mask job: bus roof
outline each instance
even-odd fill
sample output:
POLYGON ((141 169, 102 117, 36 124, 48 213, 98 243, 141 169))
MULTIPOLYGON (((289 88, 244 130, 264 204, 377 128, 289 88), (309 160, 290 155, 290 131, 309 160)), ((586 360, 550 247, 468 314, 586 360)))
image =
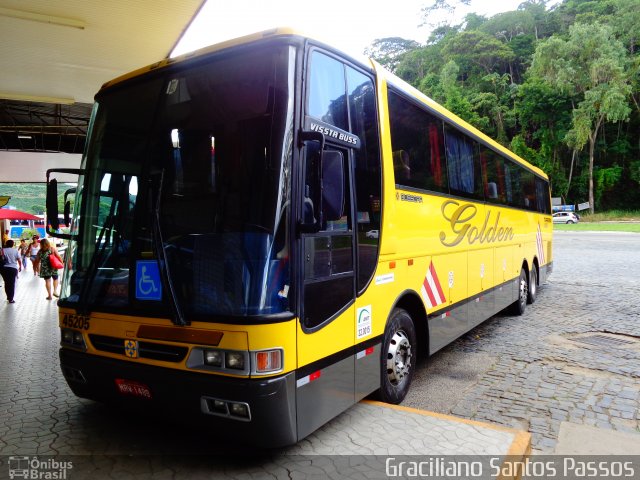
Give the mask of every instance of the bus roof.
POLYGON ((281 27, 232 39, 218 43, 190 52, 171 58, 167 58, 147 66, 122 75, 103 84, 101 90, 107 88, 124 81, 144 74, 153 71, 189 60, 205 56, 211 53, 223 50, 229 48, 263 40, 286 36, 297 36, 310 38, 288 27, 281 27))
MULTIPOLYGON (((363 66, 373 69, 378 77, 414 98, 446 118, 452 120, 455 124, 515 161, 521 164, 543 178, 548 179, 547 175, 539 168, 531 164, 439 104, 400 78, 385 69, 374 60, 364 58, 358 61, 348 54, 342 54, 355 60, 363 66)), ((317 40, 290 27, 280 27, 232 39, 215 44, 172 58, 168 58, 125 74, 103 84, 101 90, 111 87, 117 84, 144 74, 153 71, 229 48, 278 37, 295 36, 317 40)), ((338 51, 335 47, 327 46, 338 51)))

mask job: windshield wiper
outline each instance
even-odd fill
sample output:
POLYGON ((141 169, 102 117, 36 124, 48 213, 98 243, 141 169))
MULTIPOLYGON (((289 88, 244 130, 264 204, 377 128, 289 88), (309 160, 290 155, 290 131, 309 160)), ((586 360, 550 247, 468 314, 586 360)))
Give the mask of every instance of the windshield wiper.
POLYGON ((180 326, 186 326, 190 324, 185 318, 182 308, 179 302, 173 281, 171 276, 170 267, 168 262, 160 225, 160 209, 164 178, 164 169, 162 169, 158 191, 154 215, 152 215, 152 228, 154 239, 154 244, 155 248, 162 280, 169 294, 170 301, 174 314, 173 323, 180 326))
MULTIPOLYGON (((82 315, 88 315, 90 312, 88 308, 89 302, 89 292, 98 270, 97 265, 99 258, 103 256, 107 246, 107 241, 103 241, 105 237, 105 233, 112 230, 114 222, 116 205, 120 197, 114 197, 111 204, 109 213, 105 220, 96 242, 96 247, 93 254, 86 271, 85 278, 81 288, 79 302, 78 313, 82 315)), ((120 189, 124 188, 124 182, 120 189)))

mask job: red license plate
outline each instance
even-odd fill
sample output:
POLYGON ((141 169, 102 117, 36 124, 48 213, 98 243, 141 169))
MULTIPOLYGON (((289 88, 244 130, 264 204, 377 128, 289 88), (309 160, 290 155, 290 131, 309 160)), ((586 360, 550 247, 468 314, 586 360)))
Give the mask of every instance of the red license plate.
POLYGON ((141 398, 152 399, 151 391, 147 385, 134 381, 122 379, 115 379, 116 385, 120 394, 125 395, 129 395, 141 398))

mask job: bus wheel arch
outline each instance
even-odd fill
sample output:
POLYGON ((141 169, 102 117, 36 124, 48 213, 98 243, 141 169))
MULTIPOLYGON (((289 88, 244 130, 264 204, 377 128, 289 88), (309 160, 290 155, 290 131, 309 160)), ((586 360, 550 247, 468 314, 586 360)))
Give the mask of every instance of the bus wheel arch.
MULTIPOLYGON (((427 319, 427 314, 422 300, 415 291, 407 290, 400 295, 391 309, 391 312, 396 309, 403 309, 409 314, 414 324, 417 339, 418 353, 420 357, 428 357, 430 353, 429 350, 429 335, 427 319)), ((391 314, 387 320, 387 326, 392 315, 391 314)))

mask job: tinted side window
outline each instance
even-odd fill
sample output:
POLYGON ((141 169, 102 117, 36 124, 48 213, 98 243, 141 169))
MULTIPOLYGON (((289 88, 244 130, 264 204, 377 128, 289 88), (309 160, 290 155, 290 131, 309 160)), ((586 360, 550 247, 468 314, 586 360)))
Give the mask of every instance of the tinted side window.
POLYGON ((310 66, 310 79, 308 112, 311 116, 344 130, 348 130, 347 101, 345 93, 345 76, 344 65, 340 62, 319 52, 312 52, 310 66))
POLYGON ((381 166, 379 145, 378 126, 374 83, 370 78, 347 66, 348 97, 351 121, 351 131, 361 139, 361 149, 354 149, 355 167, 355 192, 357 219, 358 269, 357 287, 360 292, 368 283, 376 268, 378 255, 381 214, 381 166))
POLYGON ((537 211, 541 213, 547 214, 551 214, 549 184, 544 180, 540 178, 536 177, 535 181, 536 183, 536 201, 537 211))
POLYGON ((396 94, 390 90, 388 99, 395 178, 396 184, 422 189, 448 193, 447 180, 447 172, 444 154, 444 145, 442 129, 442 122, 434 116, 396 94))
POLYGON ((484 199, 479 152, 479 145, 470 138, 447 125, 445 128, 445 141, 450 193, 476 199, 484 199))
POLYGON ((524 197, 522 189, 521 178, 522 170, 519 165, 509 160, 505 159, 504 161, 505 165, 505 174, 507 182, 508 196, 508 202, 509 206, 520 208, 524 208, 524 197))
POLYGON ((503 158, 494 151, 481 145, 480 150, 480 158, 482 166, 485 199, 489 202, 503 205, 507 205, 507 199, 505 181, 504 162, 503 158))
POLYGON ((521 181, 523 208, 529 210, 536 211, 537 209, 536 193, 535 182, 535 177, 533 173, 521 167, 521 181))

